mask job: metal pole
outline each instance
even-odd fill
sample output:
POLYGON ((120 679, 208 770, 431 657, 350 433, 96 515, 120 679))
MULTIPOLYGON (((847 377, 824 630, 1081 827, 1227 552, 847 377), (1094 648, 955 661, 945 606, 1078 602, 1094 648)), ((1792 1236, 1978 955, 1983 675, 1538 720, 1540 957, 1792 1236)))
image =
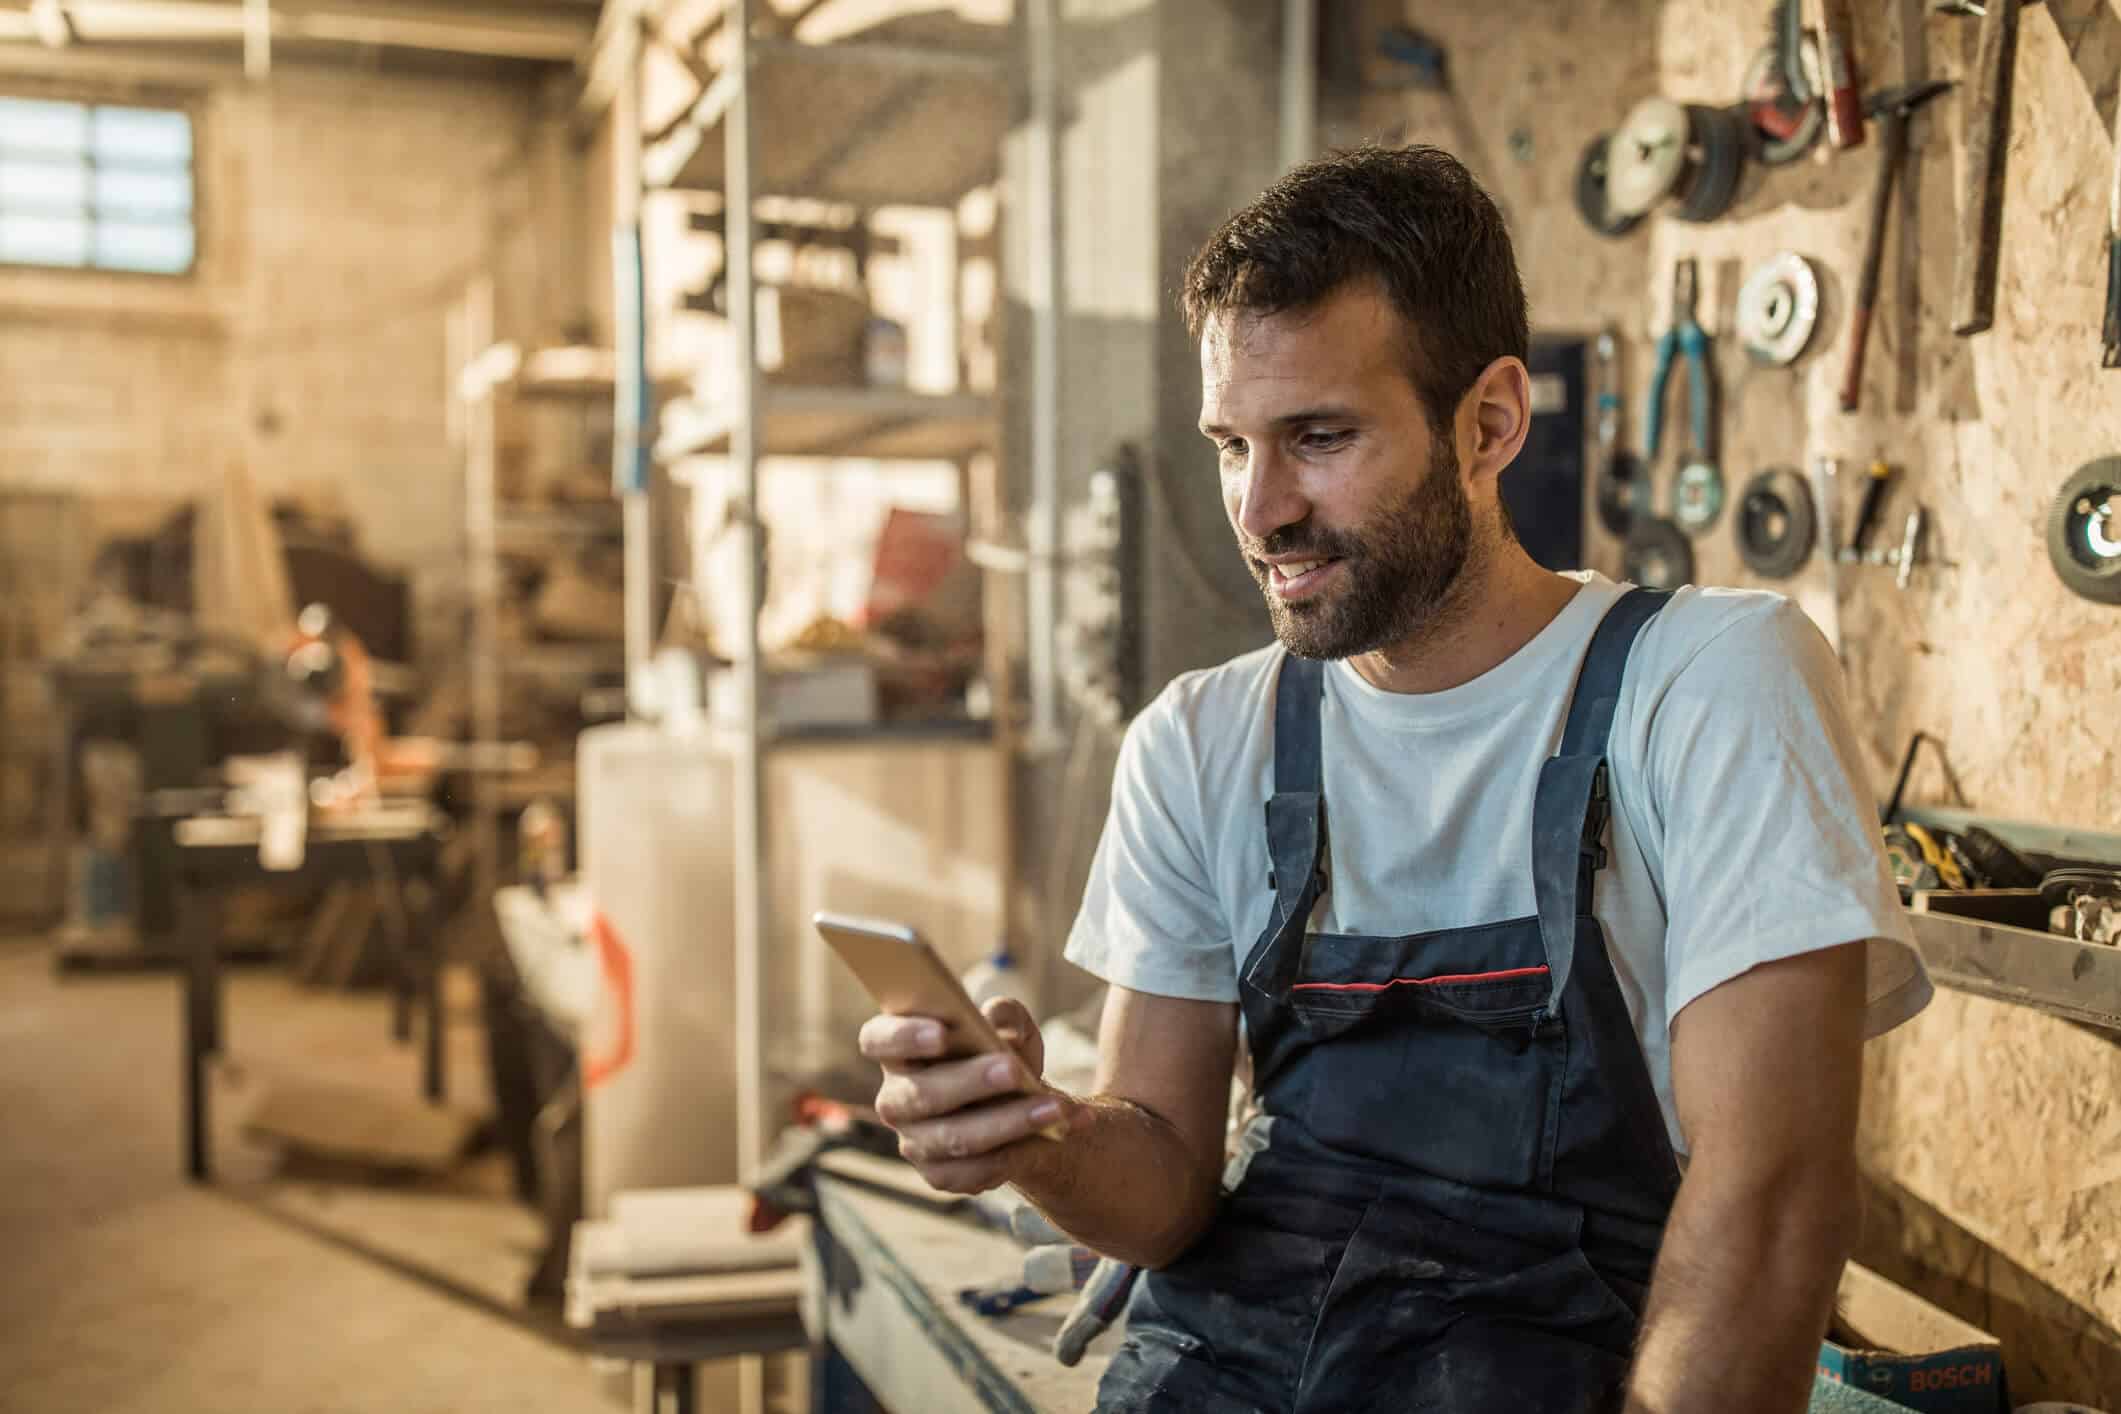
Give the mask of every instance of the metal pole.
POLYGON ((640 219, 643 196, 641 121, 643 40, 637 26, 621 41, 626 47, 624 76, 613 106, 615 128, 614 178, 617 194, 612 250, 614 293, 614 348, 617 371, 614 392, 614 487, 620 498, 622 514, 622 615, 628 712, 636 712, 653 643, 654 551, 648 462, 642 444, 649 434, 644 415, 648 377, 644 254, 640 219))
MULTIPOLYGON (((491 274, 482 274, 473 281, 463 307, 460 342, 462 361, 451 372, 458 385, 453 394, 464 399, 467 552, 470 565, 472 610, 471 719, 473 739, 484 744, 498 740, 500 719, 499 610, 500 579, 497 554, 497 442, 495 390, 483 371, 486 355, 494 341, 494 289, 491 274), (466 368, 482 368, 477 384, 467 395, 462 385, 466 368)), ((498 782, 492 773, 478 770, 471 775, 475 853, 473 898, 486 908, 499 881, 498 782)))
POLYGON ((1283 40, 1280 79, 1279 147, 1280 171, 1286 172, 1315 155, 1317 119, 1316 76, 1316 0, 1282 0, 1283 40))
POLYGON ((764 1153, 763 957, 772 922, 766 895, 764 769, 766 726, 761 720, 761 657, 758 631, 761 550, 759 520, 760 378, 756 360, 753 188, 756 147, 753 134, 751 0, 731 0, 729 72, 736 76, 734 95, 725 117, 725 272, 735 356, 736 403, 728 453, 739 483, 731 518, 749 572, 739 575, 736 598, 743 626, 735 665, 741 726, 734 765, 736 1057, 739 1176, 748 1183, 764 1153))
POLYGON ((1027 580, 1029 689, 1032 713, 1027 745, 1034 751, 1050 751, 1059 743, 1057 650, 1059 612, 1057 562, 1061 522, 1059 487, 1060 427, 1061 216, 1059 194, 1059 24, 1057 0, 1030 0, 1026 10, 1029 90, 1029 136, 1026 229, 1031 317, 1030 504, 1026 535, 1029 558, 1027 580))

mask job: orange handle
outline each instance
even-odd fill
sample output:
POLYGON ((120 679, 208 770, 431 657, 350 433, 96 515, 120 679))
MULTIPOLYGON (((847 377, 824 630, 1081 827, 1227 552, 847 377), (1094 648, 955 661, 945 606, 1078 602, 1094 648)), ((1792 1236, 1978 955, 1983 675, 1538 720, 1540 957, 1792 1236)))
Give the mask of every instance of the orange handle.
POLYGON ((633 959, 606 917, 599 911, 591 915, 589 937, 597 951, 600 970, 615 1004, 616 1016, 616 1033, 608 1050, 596 1055, 583 1057, 582 1079, 585 1090, 597 1088, 629 1064, 634 1054, 636 1033, 633 959))

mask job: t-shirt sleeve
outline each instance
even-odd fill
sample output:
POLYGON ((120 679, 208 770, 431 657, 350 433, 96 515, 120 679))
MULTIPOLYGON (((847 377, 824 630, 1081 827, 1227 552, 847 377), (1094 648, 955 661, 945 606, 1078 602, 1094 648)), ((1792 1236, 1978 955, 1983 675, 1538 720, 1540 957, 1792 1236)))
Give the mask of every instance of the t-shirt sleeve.
POLYGON ((1869 941, 1867 1029, 1874 1036, 1915 1015, 1932 994, 1882 849, 1875 808, 1864 787, 1857 743, 1843 703, 1839 665, 1819 631, 1792 602, 1780 602, 1725 625, 1680 668, 1655 708, 1648 735, 1646 772, 1661 816, 1667 925, 1667 1015, 1675 1017, 1693 999, 1760 964, 1858 941, 1869 941))
POLYGON ((1225 921, 1205 862, 1204 815, 1196 753, 1189 737, 1180 684, 1174 684, 1130 724, 1118 755, 1109 810, 1065 951, 1067 959, 1108 983, 1147 993, 1198 1000, 1233 1001, 1237 998, 1234 958, 1225 921))

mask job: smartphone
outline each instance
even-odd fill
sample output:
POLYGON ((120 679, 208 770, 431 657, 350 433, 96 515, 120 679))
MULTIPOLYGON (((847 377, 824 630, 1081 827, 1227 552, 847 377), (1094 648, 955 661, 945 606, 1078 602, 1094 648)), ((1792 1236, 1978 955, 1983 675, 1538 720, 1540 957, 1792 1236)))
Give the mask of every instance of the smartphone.
MULTIPOLYGON (((884 1014, 933 1018, 943 1026, 946 1060, 984 1054, 1003 1054, 1015 1062, 1021 1092, 1036 1095, 1047 1088, 980 1011, 947 963, 916 930, 897 922, 820 912, 811 919, 818 933, 859 979, 884 1014)), ((1058 1125, 1040 1132, 1057 1139, 1064 1131, 1058 1125)))

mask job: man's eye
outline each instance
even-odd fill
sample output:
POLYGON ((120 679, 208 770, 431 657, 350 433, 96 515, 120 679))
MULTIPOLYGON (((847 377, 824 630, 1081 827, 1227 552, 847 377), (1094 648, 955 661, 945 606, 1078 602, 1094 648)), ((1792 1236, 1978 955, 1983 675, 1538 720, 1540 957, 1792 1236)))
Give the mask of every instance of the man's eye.
POLYGON ((1237 438, 1230 438, 1217 443, 1220 454, 1226 457, 1242 455, 1246 449, 1246 445, 1243 439, 1237 438))
POLYGON ((1306 450, 1317 451, 1332 450, 1344 444, 1353 434, 1343 430, 1307 432, 1300 440, 1301 444, 1306 450))

